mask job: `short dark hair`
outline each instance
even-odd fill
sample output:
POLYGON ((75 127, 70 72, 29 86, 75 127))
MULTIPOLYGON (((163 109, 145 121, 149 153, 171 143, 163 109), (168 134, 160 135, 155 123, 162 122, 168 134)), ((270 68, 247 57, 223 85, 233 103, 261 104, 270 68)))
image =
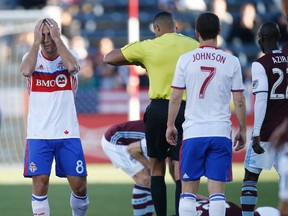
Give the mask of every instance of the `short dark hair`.
POLYGON ((176 25, 174 17, 172 13, 164 11, 163 11, 161 12, 160 12, 155 15, 153 23, 155 24, 156 23, 162 25, 160 26, 174 27, 176 25))
POLYGON ((277 41, 281 36, 280 30, 278 24, 272 21, 265 21, 260 27, 258 31, 257 36, 263 40, 267 40, 265 39, 271 40, 273 39, 277 41))
POLYGON ((220 30, 220 23, 219 19, 217 15, 211 12, 203 12, 205 13, 201 13, 197 18, 195 23, 196 31, 199 32, 199 33, 203 40, 213 39, 216 38, 220 30))
POLYGON ((162 12, 157 13, 154 18, 154 22, 158 20, 159 19, 172 19, 173 20, 174 19, 172 14, 170 12, 164 11, 160 11, 162 12))

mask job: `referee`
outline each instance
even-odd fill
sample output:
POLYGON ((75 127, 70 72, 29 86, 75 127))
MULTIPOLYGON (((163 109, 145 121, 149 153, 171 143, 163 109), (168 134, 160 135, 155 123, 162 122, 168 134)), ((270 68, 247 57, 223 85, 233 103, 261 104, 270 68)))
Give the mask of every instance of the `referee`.
POLYGON ((151 192, 157 216, 167 216, 167 199, 165 178, 166 166, 166 158, 169 157, 174 161, 175 167, 174 166, 176 184, 175 197, 175 211, 178 216, 178 211, 179 199, 181 191, 181 182, 179 179, 179 151, 182 140, 182 124, 184 120, 184 112, 186 95, 184 95, 180 110, 176 122, 176 126, 178 130, 178 146, 171 146, 167 143, 165 135, 167 126, 168 107, 171 91, 171 86, 177 61, 180 55, 195 49, 200 45, 196 40, 178 33, 176 33, 176 22, 172 14, 168 12, 160 12, 154 18, 153 27, 156 38, 128 44, 120 49, 113 50, 104 57, 104 62, 114 65, 133 64, 140 65, 146 69, 149 79, 149 96, 151 102, 146 109, 144 116, 148 155, 150 159, 151 175, 151 192))

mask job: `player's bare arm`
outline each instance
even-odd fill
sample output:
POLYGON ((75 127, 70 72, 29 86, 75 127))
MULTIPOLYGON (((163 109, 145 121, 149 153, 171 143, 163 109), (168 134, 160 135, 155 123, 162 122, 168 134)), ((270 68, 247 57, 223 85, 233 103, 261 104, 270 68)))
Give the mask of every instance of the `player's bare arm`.
POLYGON ((118 65, 133 65, 134 63, 127 61, 122 52, 120 49, 115 49, 108 53, 104 56, 103 60, 105 63, 117 66, 118 65))
POLYGON ((175 126, 175 121, 180 108, 181 100, 182 102, 182 97, 184 90, 180 89, 173 89, 170 98, 169 103, 168 118, 167 122, 166 139, 169 144, 172 145, 176 146, 177 142, 178 132, 175 126))
POLYGON ((128 151, 131 156, 135 159, 141 163, 147 168, 150 170, 150 165, 149 161, 143 154, 141 147, 140 141, 136 141, 138 142, 131 143, 127 148, 128 151))
POLYGON ((46 18, 44 22, 46 27, 49 29, 50 34, 51 38, 55 43, 55 44, 57 47, 57 51, 59 55, 60 55, 63 62, 63 63, 66 67, 70 73, 77 73, 80 69, 78 62, 68 49, 61 38, 60 30, 58 26, 57 22, 50 18, 46 18))
POLYGON ((20 66, 20 70, 23 75, 28 77, 31 76, 35 69, 36 62, 37 60, 37 56, 41 42, 42 42, 42 33, 44 25, 43 23, 43 19, 42 19, 40 20, 39 20, 35 27, 34 32, 34 41, 31 48, 26 56, 23 60, 20 66))
POLYGON ((239 130, 236 135, 234 139, 234 143, 233 146, 235 147, 235 151, 238 151, 244 148, 246 144, 246 129, 247 131, 246 124, 246 105, 245 98, 242 92, 233 92, 233 100, 235 108, 235 114, 237 118, 238 122, 239 130))

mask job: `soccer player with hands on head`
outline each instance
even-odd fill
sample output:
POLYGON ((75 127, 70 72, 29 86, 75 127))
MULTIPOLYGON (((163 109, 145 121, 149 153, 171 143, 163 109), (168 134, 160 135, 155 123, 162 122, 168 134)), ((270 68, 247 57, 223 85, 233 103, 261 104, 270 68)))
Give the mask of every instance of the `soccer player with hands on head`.
POLYGON ((245 174, 242 186, 241 200, 242 212, 244 216, 252 216, 255 207, 257 203, 257 185, 258 179, 263 169, 269 170, 274 166, 278 172, 278 152, 269 146, 269 139, 272 133, 278 125, 280 125, 284 118, 288 117, 288 111, 287 88, 288 83, 287 64, 287 56, 279 48, 278 43, 281 35, 278 25, 271 21, 265 21, 260 27, 257 33, 257 42, 264 55, 252 63, 252 91, 255 96, 254 111, 254 121, 252 137, 251 141, 247 149, 244 162, 245 174))
POLYGON ((182 183, 182 191, 179 206, 179 216, 194 216, 198 215, 196 208, 196 194, 198 190, 201 176, 206 176, 208 179, 209 205, 209 216, 224 216, 226 211, 225 182, 232 181, 232 145, 238 151, 245 147, 246 141, 246 109, 245 98, 243 94, 244 89, 241 68, 238 58, 223 51, 217 48, 217 36, 220 32, 220 22, 218 17, 214 13, 206 12, 199 15, 196 20, 196 35, 199 39, 200 43, 200 47, 192 51, 182 55, 178 60, 172 86, 173 90, 170 98, 166 136, 167 140, 171 145, 175 145, 175 138, 177 131, 174 125, 176 116, 178 112, 184 90, 186 90, 187 98, 185 113, 185 121, 183 124, 183 141, 180 153, 180 176, 182 183), (239 130, 235 137, 234 144, 232 144, 231 135, 231 113, 230 109, 231 91, 232 93, 235 111, 239 126, 239 130))
POLYGON ((72 191, 70 197, 70 204, 73 216, 86 216, 86 212, 88 208, 89 202, 87 191, 87 175, 86 164, 80 138, 79 126, 75 106, 75 96, 78 82, 77 75, 79 67, 77 54, 67 48, 61 38, 60 30, 57 23, 52 18, 46 18, 38 21, 35 27, 34 34, 34 41, 30 50, 24 55, 20 68, 21 73, 27 78, 28 91, 29 97, 29 108, 27 120, 27 137, 24 164, 24 177, 28 177, 32 178, 32 207, 33 215, 37 215, 50 216, 50 208, 48 200, 49 179, 51 172, 51 167, 54 159, 56 167, 55 171, 57 176, 67 178, 72 191))

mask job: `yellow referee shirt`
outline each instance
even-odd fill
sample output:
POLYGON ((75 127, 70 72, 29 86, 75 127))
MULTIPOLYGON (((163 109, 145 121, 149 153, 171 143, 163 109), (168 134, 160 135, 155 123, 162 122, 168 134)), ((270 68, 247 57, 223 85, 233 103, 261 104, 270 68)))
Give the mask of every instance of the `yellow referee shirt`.
MULTIPOLYGON (((149 92, 148 94, 150 99, 165 99, 169 100, 171 92, 171 86, 174 75, 175 70, 178 59, 181 55, 194 49, 199 47, 199 43, 195 40, 191 38, 178 33, 167 33, 163 35, 154 39, 145 40, 141 42, 137 42, 131 43, 121 48, 122 53, 129 62, 136 62, 140 63, 145 66, 148 73, 149 79, 149 92)), ((183 99, 186 100, 186 94, 184 94, 183 99)))

